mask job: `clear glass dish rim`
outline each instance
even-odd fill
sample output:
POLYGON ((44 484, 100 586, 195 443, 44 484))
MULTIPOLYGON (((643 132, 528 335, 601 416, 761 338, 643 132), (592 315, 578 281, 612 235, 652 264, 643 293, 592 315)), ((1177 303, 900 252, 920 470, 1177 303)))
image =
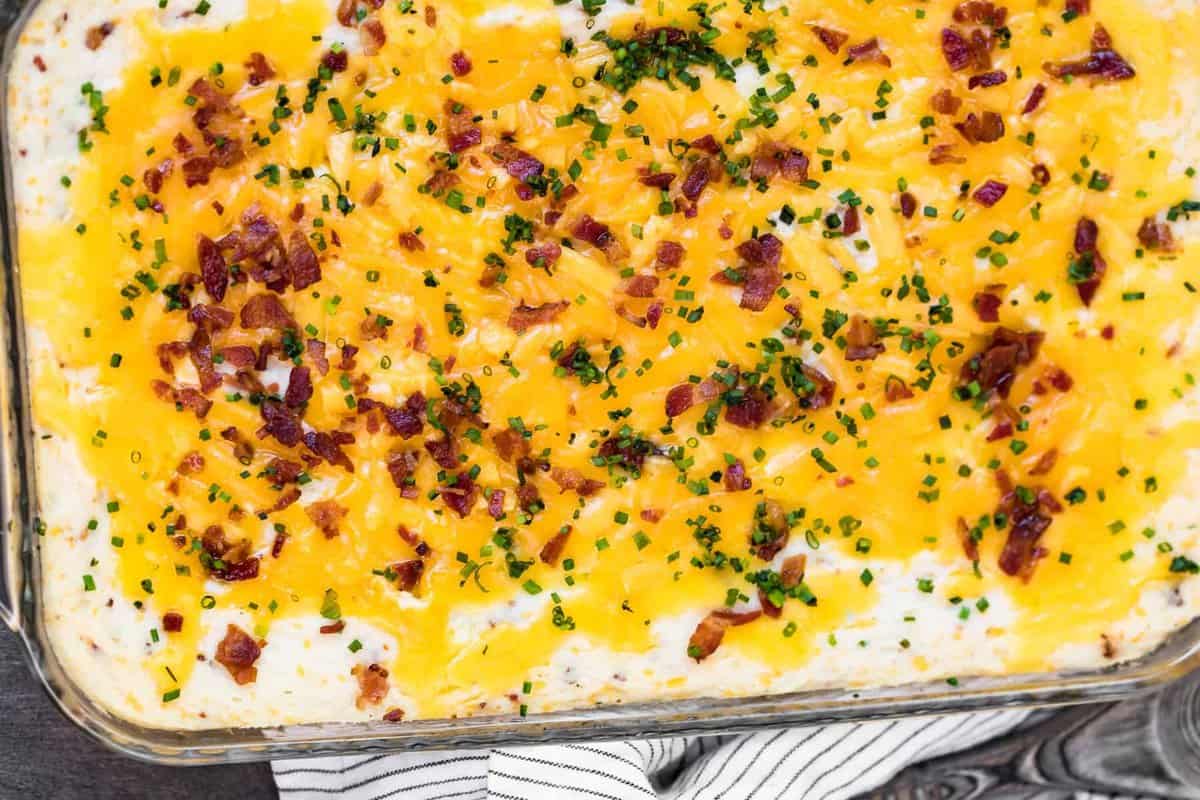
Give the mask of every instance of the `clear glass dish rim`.
POLYGON ((1175 632, 1153 652, 1136 660, 1096 670, 961 678, 955 687, 943 681, 864 689, 844 688, 738 698, 703 698, 595 707, 520 717, 515 715, 389 723, 376 722, 184 731, 144 727, 113 714, 83 693, 63 668, 50 644, 43 620, 40 551, 33 523, 36 517, 36 481, 16 241, 17 235, 7 122, 8 81, 17 37, 39 0, 0 0, 0 24, 4 30, 0 114, 1 169, 4 183, 0 251, 5 267, 0 293, 4 316, 0 333, 0 509, 0 607, 5 621, 21 638, 30 668, 60 709, 75 724, 108 747, 131 757, 160 764, 183 765, 248 762, 319 755, 542 744, 590 740, 713 734, 838 722, 1002 708, 1043 706, 1118 700, 1160 687, 1200 666, 1200 617, 1175 632))

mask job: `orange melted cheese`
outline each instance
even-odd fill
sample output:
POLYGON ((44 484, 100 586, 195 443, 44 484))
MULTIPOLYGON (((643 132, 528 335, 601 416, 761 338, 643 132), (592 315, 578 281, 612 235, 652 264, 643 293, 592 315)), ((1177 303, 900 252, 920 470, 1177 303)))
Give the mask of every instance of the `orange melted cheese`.
MULTIPOLYGON (((748 129, 725 150, 735 160, 768 139, 808 152, 815 189, 775 178, 765 191, 724 181, 705 190, 694 217, 659 213, 660 193, 638 183, 640 166, 687 172, 675 140, 732 136, 749 107, 736 84, 699 67, 700 91, 644 77, 623 97, 592 78, 609 50, 586 40, 566 56, 550 0, 521 2, 521 25, 480 22, 493 3, 463 0, 438 5, 436 29, 390 2, 376 13, 388 36, 378 56, 354 54, 307 115, 299 109, 320 57, 334 42, 312 39, 333 22, 329 8, 315 0, 260 0, 226 30, 164 30, 146 13, 131 17, 143 46, 117 90, 104 93, 109 134, 97 134, 69 191, 71 220, 19 231, 26 322, 48 336, 55 360, 37 365, 33 397, 38 427, 76 443, 84 463, 119 509, 111 513, 123 596, 188 619, 150 664, 163 692, 188 685, 210 592, 218 607, 249 609, 268 648, 277 619, 316 612, 333 589, 344 618, 368 621, 400 642, 387 670, 424 717, 470 712, 442 698, 463 688, 489 698, 513 692, 572 635, 552 624, 552 599, 526 624, 491 624, 465 642, 453 633, 456 615, 483 613, 530 590, 558 594, 579 635, 621 654, 653 647, 652 620, 721 607, 730 588, 754 596, 742 573, 690 565, 701 550, 687 521, 701 516, 721 528, 721 549, 763 569, 746 551, 755 506, 767 497, 804 512, 791 539, 841 554, 837 568, 811 567, 805 581, 818 604, 788 600, 781 617, 730 629, 719 653, 752 657, 774 675, 821 667, 813 647, 890 601, 860 576, 862 566, 905 571, 912 556, 929 550, 955 574, 931 589, 946 601, 1009 593, 1019 608, 1008 671, 1043 669, 1064 642, 1095 642, 1155 582, 1174 579, 1169 556, 1123 561, 1145 518, 1176 490, 1188 450, 1200 445, 1200 425, 1160 422, 1200 364, 1194 349, 1169 354, 1171 321, 1192 319, 1195 301, 1182 284, 1200 265, 1195 246, 1136 257, 1138 224, 1188 196, 1190 180, 1168 169, 1177 143, 1151 138, 1137 123, 1170 115, 1171 50, 1200 36, 1195 13, 1168 23, 1149 17, 1135 0, 1094 0, 1092 16, 1064 25, 1057 3, 1008 1, 1011 45, 993 54, 1008 83, 973 91, 945 66, 938 44, 953 2, 796 1, 770 13, 729 4, 714 12, 715 48, 730 60, 743 56, 753 31, 774 28, 767 75, 749 81, 774 93, 786 71, 796 90, 774 105, 776 124, 748 129), (426 456, 416 476, 420 499, 402 499, 384 467, 397 438, 356 428, 352 473, 324 464, 311 470, 322 492, 349 510, 336 537, 326 538, 305 513, 310 495, 264 522, 254 514, 278 496, 257 473, 284 448, 264 438, 252 465, 241 465, 217 433, 231 424, 250 435, 261 425, 257 408, 218 389, 206 420, 155 398, 156 343, 189 338, 184 312, 168 312, 160 288, 197 269, 196 235, 222 236, 253 203, 288 231, 294 204, 306 207, 302 229, 324 235, 321 282, 283 297, 296 319, 329 344, 333 370, 317 382, 304 421, 319 430, 335 430, 349 413, 334 343, 355 343, 374 398, 397 405, 413 391, 440 396, 433 359, 453 365, 441 380, 476 382, 490 428, 477 443, 459 442, 483 489, 505 489, 508 518, 496 523, 481 502, 462 520, 434 496, 437 469, 426 456), (663 433, 665 392, 693 376, 707 377, 721 360, 751 369, 790 318, 784 304, 795 304, 822 351, 785 345, 837 382, 836 404, 751 432, 720 420, 711 436, 696 432, 704 408, 691 408, 663 433), (1046 334, 1037 362, 1021 370, 1011 401, 1028 406, 1019 454, 1008 439, 987 442, 992 422, 952 394, 963 358, 979 351, 991 329, 972 311, 971 296, 993 282, 1008 286, 1000 323, 1046 334), (194 137, 186 88, 214 65, 245 116, 246 163, 190 190, 177 171, 159 194, 165 214, 136 208, 142 171, 169 154, 177 131, 194 137), (1083 486, 1089 499, 1058 514, 1041 541, 1048 552, 1026 583, 996 567, 1005 532, 986 531, 977 575, 961 548, 955 522, 993 513, 999 500, 994 467, 1059 496, 1083 486), (502 251, 507 213, 534 220, 537 241, 560 241, 584 212, 608 224, 630 254, 617 265, 580 241, 549 271, 529 267, 518 244, 501 285, 479 286, 486 256, 502 251), (787 206, 800 218, 784 238, 785 294, 757 313, 738 308, 739 290, 710 280, 739 261, 733 249, 787 206), (514 505, 517 474, 490 442, 515 417, 531 430, 534 452, 610 485, 584 502, 536 474, 546 509, 526 523, 514 505), (177 548, 163 532, 176 512, 196 531, 216 523, 263 555, 259 578, 212 590, 194 552, 177 548), (519 201, 513 180, 486 153, 504 134, 568 181, 576 161, 578 194, 555 229, 541 223, 544 200, 519 201), (886 319, 940 337, 935 349, 904 352, 895 336, 878 360, 850 363, 820 329, 825 309, 886 319), (420 189, 445 145, 443 104, 451 97, 482 117, 483 145, 461 154, 458 186, 469 214, 420 189), (1040 63, 1083 55, 1098 19, 1139 76, 1114 86, 1050 81, 1040 63), (657 241, 680 241, 688 251, 680 269, 658 274, 666 312, 657 329, 635 327, 614 313, 617 302, 643 314, 647 302, 621 296, 622 269, 652 272, 657 241), (594 444, 623 423, 682 453, 683 465, 652 456, 636 480, 593 465, 594 444), (1066 279, 1074 225, 1082 214, 1097 221, 1108 272, 1089 311, 1066 279), (965 98, 964 110, 1001 112, 1008 132, 995 144, 968 146, 928 104, 943 87, 965 98), (613 344, 625 349, 611 392, 556 372, 551 347, 583 339, 602 370, 613 344), (414 555, 396 534, 399 524, 417 532, 433 549, 414 603, 375 571, 414 555), (811 23, 849 32, 851 45, 877 35, 893 65, 846 64, 820 46, 811 23), (857 194, 868 250, 821 233, 843 190, 857 194), (556 321, 517 335, 505 324, 512 307, 566 299, 571 305, 556 321), (889 404, 883 387, 891 374, 914 384, 928 354, 936 377, 911 400, 889 404), (745 463, 753 490, 731 494, 709 477, 729 455, 745 463), (568 523, 570 571, 535 561, 542 544, 568 523), (515 529, 513 553, 536 562, 514 581, 492 536, 499 525, 515 529), (357 148, 353 108, 379 114, 380 153, 357 148), (1068 371, 1075 388, 1033 397, 1030 382, 1049 364, 1068 371), (985 209, 959 190, 993 178, 1010 186, 999 204, 985 209), (243 85, 249 52, 263 51, 278 74, 258 89, 243 85), (555 123, 579 103, 596 110, 613 132, 596 143, 590 122, 555 123), (71 374, 94 367, 101 392, 85 405, 72 398, 71 374), (334 179, 288 180, 288 169, 326 168, 356 207, 339 213, 334 179), (392 320, 388 339, 363 342, 359 326, 369 313, 392 320), (182 456, 201 451, 206 467, 168 490, 182 456), (931 166, 929 146, 952 142, 966 163, 931 166), (1035 82, 1049 86, 1043 109, 1023 118, 1019 111, 1035 82), (121 296, 138 271, 150 272, 160 291, 121 296), (899 181, 920 201, 911 221, 898 214, 899 181), (282 85, 295 112, 267 130, 282 85), (1051 447, 1060 454, 1049 476, 1025 477, 1051 447), (178 84, 151 86, 151 68, 181 68, 178 84), (455 50, 474 63, 468 76, 446 79, 455 50), (399 248, 397 234, 420 228, 424 252, 399 248), (280 558, 269 556, 275 522, 290 534, 280 558), (1027 190, 1037 163, 1054 177, 1037 195, 1027 190), (895 290, 921 275, 931 300, 895 290), (954 319, 930 324, 930 305, 951 305, 954 319), (1107 190, 1088 189, 1092 169, 1112 175, 1107 190), (466 333, 452 333, 446 303, 459 308, 466 333), (416 325, 427 333, 427 354, 409 347, 416 325), (336 96, 350 119, 337 124, 326 101, 336 96), (374 181, 384 188, 373 206, 360 202, 374 181), (261 178, 264 165, 278 165, 279 185, 261 178), (994 231, 1021 234, 1008 244, 988 241, 994 231), (646 508, 666 512, 653 524, 638 516, 646 508), (464 559, 480 565, 477 577, 463 578, 464 559), (977 258, 983 246, 1005 258, 977 258)), ((646 25, 696 26, 686 2, 654 0, 642 8, 646 25)), ((232 285, 224 305, 235 310, 261 285, 232 285)), ((220 344, 257 340, 236 326, 220 344)), ((610 34, 630 36, 633 20, 623 17, 610 34)), ((47 519, 48 536, 76 534, 47 519)))

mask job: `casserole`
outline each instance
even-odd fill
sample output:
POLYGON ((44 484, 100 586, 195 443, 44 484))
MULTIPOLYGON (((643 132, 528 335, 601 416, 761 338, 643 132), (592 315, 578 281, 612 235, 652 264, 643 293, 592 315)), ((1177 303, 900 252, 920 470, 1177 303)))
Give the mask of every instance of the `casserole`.
MULTIPOLYGON (((995 686, 1009 686, 1005 701, 1082 698, 1092 691, 1124 691, 1181 668, 1194 653, 1194 623, 1178 633, 1151 656, 1107 669, 1113 674, 1101 677, 1095 674, 1004 679, 959 679, 947 689, 934 685, 896 690, 866 689, 713 700, 676 699, 668 703, 611 705, 585 711, 558 711, 530 716, 405 722, 401 725, 377 723, 314 726, 254 727, 239 735, 272 744, 264 756, 302 752, 305 747, 332 748, 379 740, 381 746, 443 746, 498 741, 527 741, 542 736, 565 737, 630 734, 636 729, 651 734, 763 724, 786 724, 846 715, 904 713, 918 707, 934 710, 997 702, 991 693, 995 686), (761 709, 787 709, 781 713, 761 714, 761 709)), ((109 726, 109 739, 129 738, 125 746, 134 751, 161 748, 155 756, 179 759, 212 748, 210 755, 233 746, 216 731, 133 728, 117 734, 114 729, 130 726, 94 700, 88 712, 91 725, 109 726)), ((29 447, 32 430, 27 401, 13 407, 13 481, 5 482, 7 487, 24 487, 26 503, 35 496, 36 475, 31 473, 38 454, 29 447)), ((9 298, 18 370, 11 380, 16 397, 29 392, 29 377, 24 371, 30 351, 20 323, 19 264, 14 264, 10 277, 9 298)), ((21 603, 22 622, 32 622, 40 637, 45 637, 44 594, 34 590, 42 584, 32 576, 21 575, 20 586, 28 576, 29 595, 21 603)), ((44 549, 36 538, 14 539, 27 565, 34 566, 44 549)), ((38 638, 38 651, 49 669, 63 669, 49 640, 38 638)), ((687 654, 699 661, 710 655, 699 648, 687 654)), ((37 514, 25 512, 23 525, 32 526, 37 514)), ((15 505, 12 531, 22 530, 15 505)), ((573 235, 589 239, 589 233, 577 226, 573 235)), ((593 231, 592 243, 599 245, 604 237, 593 231)), ((73 683, 63 670, 57 680, 73 683)), ((73 699, 83 704, 87 692, 73 699)), ((10 195, 10 225, 13 199, 10 195)))

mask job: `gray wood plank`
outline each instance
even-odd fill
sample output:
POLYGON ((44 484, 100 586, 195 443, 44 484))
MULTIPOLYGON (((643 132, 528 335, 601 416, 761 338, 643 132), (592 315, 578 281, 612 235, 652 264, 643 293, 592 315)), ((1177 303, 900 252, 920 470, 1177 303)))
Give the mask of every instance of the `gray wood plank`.
POLYGON ((0 798, 30 800, 162 800, 211 800, 218 797, 233 800, 273 800, 277 795, 268 764, 190 768, 157 767, 134 761, 105 749, 62 716, 40 685, 34 679, 21 654, 21 646, 16 637, 6 631, 0 634, 0 763, 0 798))

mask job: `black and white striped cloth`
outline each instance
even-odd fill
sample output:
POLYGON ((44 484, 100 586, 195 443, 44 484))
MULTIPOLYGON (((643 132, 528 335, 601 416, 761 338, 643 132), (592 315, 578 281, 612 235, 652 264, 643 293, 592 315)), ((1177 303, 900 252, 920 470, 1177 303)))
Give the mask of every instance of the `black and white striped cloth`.
POLYGON ((882 785, 908 764, 959 751, 1013 730, 1029 715, 1023 710, 1001 710, 971 714, 830 725, 742 735, 504 748, 487 751, 450 751, 369 756, 331 757, 273 763, 281 800, 384 800, 642 800, 837 800, 851 797, 882 785))

